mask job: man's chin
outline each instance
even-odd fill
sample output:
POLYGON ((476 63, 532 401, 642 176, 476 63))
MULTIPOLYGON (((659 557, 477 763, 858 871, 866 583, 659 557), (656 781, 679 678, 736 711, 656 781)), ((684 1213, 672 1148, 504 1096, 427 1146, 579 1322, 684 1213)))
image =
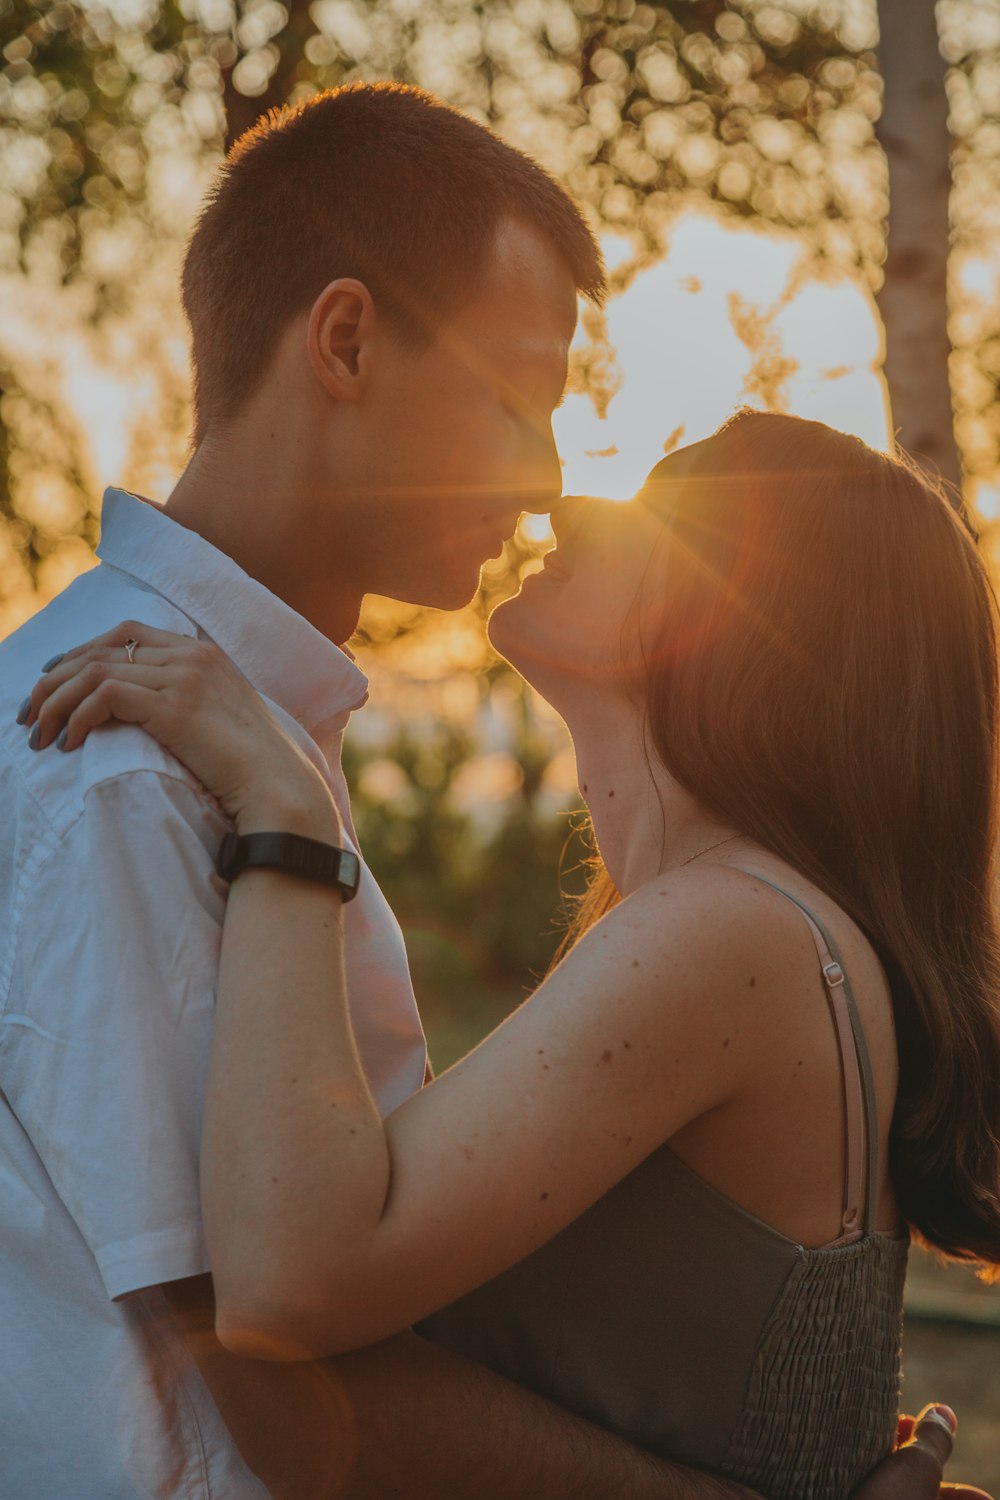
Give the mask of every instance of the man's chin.
POLYGON ((451 612, 465 608, 475 599, 479 586, 479 570, 474 575, 466 574, 460 577, 423 581, 401 588, 391 595, 401 602, 413 606, 451 612))

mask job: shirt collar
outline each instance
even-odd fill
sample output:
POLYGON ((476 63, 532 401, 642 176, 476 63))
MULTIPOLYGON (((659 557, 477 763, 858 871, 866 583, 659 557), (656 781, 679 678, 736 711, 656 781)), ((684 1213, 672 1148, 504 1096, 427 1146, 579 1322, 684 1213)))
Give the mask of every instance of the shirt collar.
POLYGON ((104 494, 98 555, 102 562, 129 575, 172 602, 227 654, 256 690, 282 707, 311 733, 338 717, 345 723, 347 715, 367 701, 368 681, 351 657, 203 537, 171 520, 161 507, 114 487, 104 494))

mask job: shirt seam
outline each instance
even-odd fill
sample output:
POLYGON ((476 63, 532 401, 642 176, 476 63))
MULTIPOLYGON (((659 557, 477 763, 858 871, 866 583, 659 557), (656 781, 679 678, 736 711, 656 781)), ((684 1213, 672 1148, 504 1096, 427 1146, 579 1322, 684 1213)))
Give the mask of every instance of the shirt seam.
MULTIPOLYGON (((193 1432, 197 1445, 197 1459, 200 1472, 198 1487, 205 1500, 211 1500, 212 1492, 203 1428, 185 1377, 185 1372, 178 1359, 176 1346, 167 1340, 149 1303, 148 1292, 141 1294, 149 1325, 170 1363, 174 1373, 174 1388, 186 1411, 189 1428, 193 1432)), ((191 1500, 196 1500, 196 1492, 184 1483, 191 1500)))

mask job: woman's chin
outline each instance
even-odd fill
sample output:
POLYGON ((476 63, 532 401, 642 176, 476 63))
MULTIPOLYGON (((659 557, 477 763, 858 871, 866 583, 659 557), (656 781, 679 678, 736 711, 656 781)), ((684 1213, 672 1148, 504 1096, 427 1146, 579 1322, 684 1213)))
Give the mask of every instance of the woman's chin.
POLYGON ((527 592, 520 592, 496 607, 489 617, 487 629, 489 639, 495 650, 517 670, 529 683, 547 697, 552 683, 553 654, 545 645, 552 632, 550 623, 533 608, 532 591, 536 588, 544 588, 544 584, 534 584, 530 578, 526 582, 527 592))
POLYGON ((574 674, 572 658, 565 660, 568 633, 565 629, 554 632, 550 622, 540 618, 528 600, 519 593, 495 608, 489 617, 487 631, 492 646, 537 692, 560 712, 566 684, 572 682, 574 674))
POLYGON ((497 606, 490 615, 487 624, 487 633, 491 644, 498 653, 525 676, 529 675, 522 666, 520 658, 525 647, 528 621, 519 617, 525 614, 521 594, 519 593, 497 606))

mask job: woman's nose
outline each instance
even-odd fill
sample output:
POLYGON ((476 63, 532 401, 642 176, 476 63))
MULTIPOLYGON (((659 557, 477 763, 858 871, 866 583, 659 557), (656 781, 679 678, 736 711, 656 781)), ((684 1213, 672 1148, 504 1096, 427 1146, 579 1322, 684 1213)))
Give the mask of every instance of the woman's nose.
POLYGON ((577 532, 598 503, 593 497, 578 495, 564 495, 554 502, 549 512, 552 528, 558 542, 566 540, 577 532))

